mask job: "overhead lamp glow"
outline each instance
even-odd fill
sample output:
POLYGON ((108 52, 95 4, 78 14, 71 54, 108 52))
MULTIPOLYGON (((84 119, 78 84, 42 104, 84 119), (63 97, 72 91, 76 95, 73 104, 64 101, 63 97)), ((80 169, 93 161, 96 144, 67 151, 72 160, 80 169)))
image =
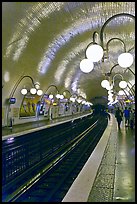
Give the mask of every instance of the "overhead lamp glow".
POLYGON ((109 96, 111 96, 111 98, 114 94, 113 93, 109 93, 108 97, 109 96))
POLYGON ((120 81, 119 86, 119 87, 124 89, 125 88, 127 87, 127 82, 125 81, 120 81))
POLYGON ((82 104, 85 104, 87 102, 84 100, 83 99, 82 104))
POLYGON ((51 93, 49 96, 50 99, 53 99, 53 95, 51 93))
POLYGON ((56 97, 58 100, 60 98, 60 94, 57 94, 56 97))
POLYGON ((40 88, 40 83, 38 82, 35 83, 35 88, 38 89, 40 88))
POLYGON ((60 99, 64 99, 64 96, 62 95, 60 95, 60 99))
POLYGON ((70 101, 75 102, 75 98, 71 97, 70 96, 70 101))
POLYGON ((125 95, 124 91, 122 90, 121 90, 117 93, 120 95, 125 95))
POLYGON ((36 91, 37 92, 35 88, 31 88, 30 91, 30 93, 34 95, 35 93, 36 95, 36 91))
POLYGON ((42 90, 38 90, 37 93, 37 95, 41 96, 43 93, 43 91, 42 90))
POLYGON ((82 72, 87 73, 91 72, 93 69, 94 65, 92 61, 88 59, 83 59, 80 63, 80 68, 82 72))
POLYGON ((112 95, 108 95, 108 99, 113 99, 112 95))
POLYGON ((123 53, 119 55, 118 59, 118 63, 122 68, 126 68, 131 66, 133 62, 133 56, 129 53, 123 53))
POLYGON ((113 92, 112 88, 111 90, 108 90, 108 94, 114 93, 113 92))
POLYGON ((21 91, 22 96, 23 95, 26 95, 27 93, 27 89, 23 88, 21 91))
POLYGON ((81 99, 77 99, 77 102, 80 103, 83 101, 81 99))
POLYGON ((108 85, 105 87, 108 91, 113 89, 113 85, 109 85, 111 84, 108 85))
POLYGON ((110 85, 108 80, 104 80, 101 82, 101 86, 104 88, 108 87, 106 86, 110 86, 110 85))
POLYGON ((92 45, 91 45, 87 48, 86 53, 86 57, 94 62, 97 62, 102 59, 103 55, 103 49, 100 45, 94 44, 92 45))

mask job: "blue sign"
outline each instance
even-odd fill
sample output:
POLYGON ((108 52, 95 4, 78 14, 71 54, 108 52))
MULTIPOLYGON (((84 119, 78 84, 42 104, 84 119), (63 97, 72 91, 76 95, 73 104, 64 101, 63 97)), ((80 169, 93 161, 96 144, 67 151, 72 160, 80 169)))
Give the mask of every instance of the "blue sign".
POLYGON ((11 104, 15 104, 16 102, 16 98, 9 98, 9 103, 11 104))

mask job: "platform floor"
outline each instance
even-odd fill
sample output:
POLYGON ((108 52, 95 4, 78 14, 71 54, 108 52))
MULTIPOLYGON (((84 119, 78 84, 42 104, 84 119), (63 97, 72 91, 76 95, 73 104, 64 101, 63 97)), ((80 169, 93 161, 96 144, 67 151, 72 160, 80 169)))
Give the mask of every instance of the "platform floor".
POLYGON ((88 202, 135 202, 135 130, 125 126, 123 120, 120 131, 117 127, 117 126, 115 118, 114 119, 110 138, 109 140, 101 163, 93 186, 91 190, 88 198, 88 202))

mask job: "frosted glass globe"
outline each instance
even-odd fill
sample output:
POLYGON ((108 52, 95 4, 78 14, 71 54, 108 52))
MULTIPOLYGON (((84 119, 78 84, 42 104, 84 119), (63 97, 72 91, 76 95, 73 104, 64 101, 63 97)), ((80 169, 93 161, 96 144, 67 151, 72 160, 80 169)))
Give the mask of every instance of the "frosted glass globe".
POLYGON ((118 63, 122 68, 126 68, 131 66, 133 62, 133 56, 129 53, 123 53, 119 55, 118 59, 118 63))
POLYGON ((124 91, 122 90, 121 90, 117 93, 120 95, 125 95, 124 91))
POLYGON ((85 104, 87 102, 85 101, 83 99, 82 104, 85 104))
POLYGON ((103 55, 103 49, 100 45, 94 44, 92 45, 91 45, 87 48, 86 53, 86 57, 94 62, 97 62, 102 59, 103 55))
POLYGON ((101 86, 104 88, 105 88, 110 85, 108 80, 104 80, 101 82, 101 86))
POLYGON ((56 98, 59 99, 60 98, 60 94, 56 94, 56 98))
POLYGON ((113 93, 109 93, 108 97, 109 95, 111 98, 114 94, 113 93))
POLYGON ((38 89, 40 88, 40 83, 38 82, 35 83, 35 88, 38 89))
POLYGON ((62 95, 60 95, 60 99, 64 99, 64 96, 62 95))
POLYGON ((81 99, 77 99, 77 102, 80 103, 83 101, 81 99))
POLYGON ((124 89, 125 88, 127 87, 127 82, 125 81, 120 81, 119 86, 119 87, 124 89))
POLYGON ((53 95, 51 93, 49 96, 50 99, 53 99, 53 95))
POLYGON ((43 91, 42 90, 38 90, 37 93, 37 95, 41 96, 43 93, 43 91))
POLYGON ((87 59, 83 59, 80 63, 80 70, 85 73, 88 73, 92 71, 94 66, 93 62, 91 60, 87 59))
POLYGON ((23 88, 21 91, 22 95, 26 95, 27 93, 27 89, 23 88))
POLYGON ((108 98, 108 101, 113 102, 113 98, 108 98))
POLYGON ((107 84, 109 85, 105 85, 107 86, 105 87, 108 91, 112 89, 113 89, 113 85, 107 84))
POLYGON ((75 102, 76 99, 72 97, 70 97, 70 101, 75 102))
POLYGON ((31 94, 36 94, 36 92, 37 92, 35 88, 31 88, 30 91, 31 94))

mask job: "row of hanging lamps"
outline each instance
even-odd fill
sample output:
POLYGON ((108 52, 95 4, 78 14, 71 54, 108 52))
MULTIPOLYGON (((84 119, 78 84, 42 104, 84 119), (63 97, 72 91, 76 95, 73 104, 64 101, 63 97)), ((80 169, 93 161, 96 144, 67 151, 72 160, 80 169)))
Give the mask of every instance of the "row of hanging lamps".
MULTIPOLYGON (((37 83, 36 82, 35 87, 31 88, 29 91, 32 95, 38 94, 36 95, 40 96, 44 93, 43 92, 40 88, 39 90, 40 86, 40 85, 41 84, 37 83)), ((26 95, 28 92, 28 90, 25 88, 24 87, 21 91, 22 96, 23 95, 26 95)))

